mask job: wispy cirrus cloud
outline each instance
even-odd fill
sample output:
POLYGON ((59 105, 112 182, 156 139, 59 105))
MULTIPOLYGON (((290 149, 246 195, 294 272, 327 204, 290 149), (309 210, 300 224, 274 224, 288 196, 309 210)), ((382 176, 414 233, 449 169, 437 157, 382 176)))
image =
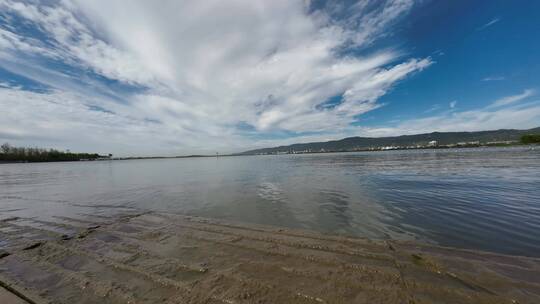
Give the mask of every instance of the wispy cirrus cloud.
POLYGON ((259 141, 257 147, 268 147, 288 144, 335 140, 355 136, 373 137, 406 135, 435 132, 477 131, 503 129, 528 129, 540 126, 540 100, 523 103, 514 102, 497 107, 490 106, 500 100, 509 99, 522 94, 516 94, 499 98, 486 106, 468 110, 449 110, 433 114, 444 107, 435 105, 423 114, 430 114, 421 118, 396 120, 395 122, 379 126, 347 126, 343 130, 323 133, 309 134, 283 139, 270 139, 259 141))
POLYGON ((488 76, 490 77, 486 77, 481 80, 487 82, 492 81, 501 81, 507 79, 503 76, 488 76))
POLYGON ((437 111, 441 109, 441 105, 439 104, 435 104, 423 112, 426 113, 424 114, 431 113, 437 111))
POLYGON ((329 133, 346 129, 361 115, 381 106, 379 99, 401 80, 430 66, 434 62, 429 58, 406 58, 397 50, 390 48, 358 55, 344 55, 342 50, 363 50, 390 33, 392 24, 410 11, 415 3, 411 0, 363 1, 348 6, 339 1, 316 7, 308 1, 188 1, 164 2, 159 5, 145 1, 89 1, 67 0, 47 2, 0 0, 0 67, 49 87, 47 91, 26 91, 5 86, 0 92, 2 105, 11 108, 10 113, 0 112, 3 131, 17 136, 23 144, 26 138, 42 136, 43 140, 61 141, 73 148, 88 148, 90 143, 101 151, 142 151, 142 142, 165 148, 154 152, 192 153, 216 149, 232 150, 256 144, 257 139, 277 132, 300 136, 304 133, 329 133), (239 126, 253 130, 257 136, 247 137, 239 126), (337 101, 331 106, 321 106, 331 99, 337 101), (92 133, 84 133, 84 128, 92 128, 92 133))
POLYGON ((536 91, 533 89, 525 89, 522 93, 501 98, 493 102, 490 106, 491 107, 499 107, 508 105, 516 103, 521 101, 536 94, 536 91))
POLYGON ((350 126, 339 132, 330 132, 323 134, 311 134, 290 138, 275 140, 264 140, 257 143, 257 147, 268 147, 287 144, 335 140, 341 139, 345 137, 359 136, 370 137, 393 136, 419 134, 423 133, 438 132, 481 131, 487 130, 508 129, 525 129, 539 127, 540 115, 540 105, 537 101, 536 103, 522 106, 494 109, 481 108, 467 111, 453 112, 451 113, 447 112, 422 118, 405 120, 395 124, 390 124, 383 126, 374 126, 370 127, 362 126, 350 126))
POLYGON ((392 126, 376 127, 365 128, 361 127, 354 132, 366 136, 388 136, 412 134, 425 133, 436 131, 442 132, 459 131, 471 131, 492 130, 504 128, 513 129, 526 129, 540 126, 540 101, 533 101, 526 103, 518 103, 534 95, 535 90, 531 89, 526 89, 523 93, 502 97, 492 102, 487 106, 475 109, 462 111, 449 111, 421 118, 404 120, 392 126))
POLYGON ((477 31, 481 31, 486 29, 487 28, 492 26, 497 23, 502 19, 499 18, 495 18, 493 19, 479 27, 478 29, 477 27, 477 31))
MULTIPOLYGON (((394 24, 414 8, 413 0, 359 1, 350 5, 343 1, 326 1, 324 5, 314 6, 315 1, 173 1, 157 4, 139 0, 130 1, 78 0, 28 1, 0 0, 0 68, 24 78, 3 80, 0 85, 0 139, 17 143, 123 154, 170 155, 194 153, 234 152, 251 148, 299 142, 336 139, 348 136, 381 136, 443 131, 466 131, 505 128, 527 128, 537 126, 540 119, 540 105, 530 100, 535 93, 533 88, 494 101, 488 106, 467 111, 465 102, 441 104, 425 111, 427 117, 389 122, 385 125, 372 127, 358 126, 358 117, 383 106, 380 100, 400 82, 434 64, 432 58, 409 56, 392 46, 374 47, 383 38, 392 36, 394 24)), ((483 30, 501 21, 495 17, 477 30, 483 30)), ((490 76, 483 81, 503 80, 500 76, 490 76)))

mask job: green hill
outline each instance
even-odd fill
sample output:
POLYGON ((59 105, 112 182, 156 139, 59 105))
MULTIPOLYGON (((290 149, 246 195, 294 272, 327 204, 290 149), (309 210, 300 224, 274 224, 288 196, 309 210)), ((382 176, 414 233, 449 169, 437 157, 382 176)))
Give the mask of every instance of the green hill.
POLYGON ((527 134, 540 134, 540 127, 532 129, 525 130, 505 129, 489 131, 467 132, 437 132, 421 134, 390 137, 351 137, 333 141, 292 144, 292 145, 252 150, 240 153, 244 155, 259 154, 295 153, 296 152, 336 152, 353 151, 375 149, 390 146, 404 147, 411 146, 427 146, 430 141, 437 141, 438 145, 442 146, 453 145, 460 143, 477 142, 481 144, 486 144, 491 142, 512 141, 519 141, 521 136, 527 134))

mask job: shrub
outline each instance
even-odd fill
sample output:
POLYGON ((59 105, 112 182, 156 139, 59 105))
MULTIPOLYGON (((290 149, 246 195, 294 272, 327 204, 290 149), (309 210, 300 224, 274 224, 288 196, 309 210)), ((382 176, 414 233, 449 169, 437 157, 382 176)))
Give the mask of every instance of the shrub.
POLYGON ((521 141, 523 144, 540 143, 540 134, 526 134, 521 137, 521 141))

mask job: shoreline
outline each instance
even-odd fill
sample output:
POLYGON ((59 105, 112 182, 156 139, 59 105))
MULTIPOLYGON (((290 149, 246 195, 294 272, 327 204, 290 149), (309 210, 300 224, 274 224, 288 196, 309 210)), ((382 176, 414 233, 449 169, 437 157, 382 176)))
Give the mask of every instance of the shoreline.
POLYGON ((176 156, 163 156, 141 157, 129 157, 105 159, 93 160, 45 161, 0 161, 0 165, 5 164, 19 164, 23 163, 27 164, 42 163, 61 163, 66 162, 70 163, 77 162, 95 162, 118 161, 140 160, 163 159, 178 159, 201 158, 241 157, 246 156, 270 156, 293 155, 305 155, 324 154, 347 153, 372 152, 408 151, 443 150, 465 150, 479 148, 513 148, 520 147, 524 148, 528 147, 532 149, 540 148, 540 144, 516 144, 514 145, 503 145, 505 146, 493 145, 465 146, 455 146, 449 147, 445 146, 433 147, 411 148, 382 149, 370 150, 332 151, 317 152, 319 151, 296 153, 281 153, 259 154, 221 154, 217 156, 215 155, 198 155, 176 156))
POLYGON ((0 254, 0 300, 4 294, 15 296, 24 303, 127 303, 382 303, 428 303, 448 301, 462 303, 540 303, 540 259, 437 246, 415 242, 374 240, 322 234, 311 231, 231 222, 206 218, 151 212, 140 213, 127 213, 112 217, 94 215, 72 218, 59 218, 57 222, 38 222, 32 225, 28 219, 11 218, 0 221, 0 235, 2 239, 0 254))

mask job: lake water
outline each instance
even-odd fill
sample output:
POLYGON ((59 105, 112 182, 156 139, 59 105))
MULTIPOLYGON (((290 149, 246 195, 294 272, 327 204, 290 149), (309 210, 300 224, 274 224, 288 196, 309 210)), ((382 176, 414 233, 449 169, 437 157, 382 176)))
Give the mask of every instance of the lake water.
POLYGON ((163 211, 262 224, 312 229, 322 232, 376 238, 416 239, 448 246, 485 250, 518 255, 540 256, 540 146, 533 150, 528 148, 503 148, 396 151, 294 155, 138 160, 91 162, 12 164, 0 164, 0 218, 18 216, 53 221, 59 217, 89 214, 106 216, 115 212, 134 209, 163 211))

